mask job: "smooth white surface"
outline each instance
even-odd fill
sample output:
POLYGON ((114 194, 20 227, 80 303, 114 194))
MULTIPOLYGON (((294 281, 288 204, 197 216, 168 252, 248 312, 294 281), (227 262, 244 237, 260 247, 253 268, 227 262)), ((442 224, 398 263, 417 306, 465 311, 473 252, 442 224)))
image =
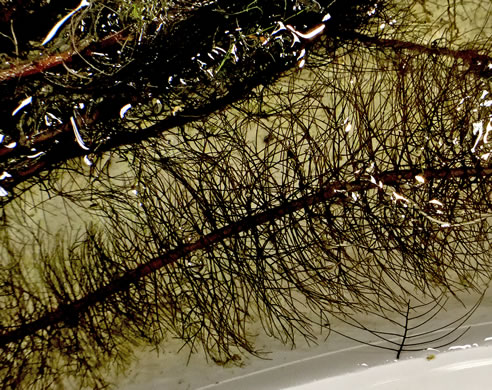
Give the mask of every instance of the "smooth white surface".
POLYGON ((492 389, 492 347, 473 347, 469 349, 438 354, 429 361, 426 357, 387 364, 351 374, 337 376, 308 384, 288 388, 288 390, 318 390, 331 389, 358 390, 362 389, 381 390, 445 390, 462 389, 487 390, 492 389))
MULTIPOLYGON (((338 390, 431 390, 492 390, 492 322, 490 318, 492 311, 492 289, 484 298, 480 307, 460 330, 469 330, 457 340, 441 348, 442 340, 428 343, 418 352, 403 352, 401 362, 395 362, 396 352, 360 344, 333 333, 323 342, 316 346, 298 344, 295 350, 274 342, 268 337, 260 334, 256 340, 258 347, 272 351, 265 360, 246 357, 242 367, 233 366, 220 367, 205 359, 204 354, 194 354, 190 357, 185 349, 177 352, 180 343, 176 342, 175 350, 168 348, 159 354, 149 353, 143 355, 140 364, 131 369, 125 381, 121 381, 116 388, 120 390, 311 390, 331 389, 338 390), (427 360, 430 355, 435 355, 435 359, 427 360)), ((455 319, 462 315, 464 309, 460 302, 450 302, 443 319, 433 318, 431 329, 437 329, 435 336, 441 336, 449 332, 450 328, 443 327, 450 319, 455 319)), ((375 345, 383 346, 388 344, 379 341, 366 339, 366 334, 355 331, 352 335, 358 335, 375 345)), ((476 301, 476 297, 471 296, 466 300, 468 308, 476 301)), ((350 333, 351 328, 344 328, 345 333, 350 333)), ((373 319, 376 327, 377 321, 373 319)))
MULTIPOLYGON (((492 321, 479 321, 488 318, 491 312, 492 296, 489 292, 482 306, 475 314, 475 322, 461 327, 468 330, 459 340, 444 347, 434 348, 430 343, 420 351, 404 353, 400 361, 395 360, 395 352, 374 347, 386 344, 382 342, 374 342, 372 346, 357 344, 344 348, 340 346, 351 342, 346 339, 336 339, 324 347, 328 349, 330 344, 334 349, 327 351, 321 347, 317 352, 307 355, 298 355, 295 359, 239 375, 201 387, 190 387, 190 389, 209 390, 320 390, 324 389, 361 390, 456 390, 492 390, 492 321)), ((450 330, 444 328, 434 334, 443 334, 450 330)))

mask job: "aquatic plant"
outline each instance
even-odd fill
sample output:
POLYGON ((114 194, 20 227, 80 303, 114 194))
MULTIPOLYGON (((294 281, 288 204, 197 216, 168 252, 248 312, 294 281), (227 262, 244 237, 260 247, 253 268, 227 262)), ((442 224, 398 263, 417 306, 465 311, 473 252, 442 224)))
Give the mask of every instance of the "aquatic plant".
MULTIPOLYGON (((1 124, 2 272, 0 276, 0 373, 3 388, 55 388, 71 377, 82 387, 103 388, 111 370, 122 371, 131 360, 131 348, 144 343, 162 347, 167 337, 178 337, 193 350, 203 348, 215 362, 236 361, 239 353, 257 353, 247 324, 259 321, 268 334, 289 344, 301 336, 314 341, 317 326, 331 331, 331 319, 339 318, 357 326, 356 313, 408 319, 413 306, 433 314, 445 299, 472 290, 483 292, 490 280, 491 165, 490 158, 491 105, 489 96, 491 75, 490 5, 471 1, 443 5, 447 15, 441 26, 424 22, 432 12, 419 2, 365 1, 289 1, 115 2, 76 3, 68 10, 58 3, 32 5, 38 14, 51 15, 49 27, 21 41, 15 23, 31 13, 12 9, 2 21, 2 39, 12 42, 1 73, 1 124), (474 10, 478 27, 463 33, 456 21, 474 10)), ((406 337, 396 350, 399 355, 406 347, 406 337)))

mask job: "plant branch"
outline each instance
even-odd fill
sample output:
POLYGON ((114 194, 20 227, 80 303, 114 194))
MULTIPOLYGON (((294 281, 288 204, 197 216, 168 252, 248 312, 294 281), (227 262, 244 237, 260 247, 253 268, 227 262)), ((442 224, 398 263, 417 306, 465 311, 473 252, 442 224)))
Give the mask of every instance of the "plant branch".
MULTIPOLYGON (((67 305, 64 305, 32 322, 26 323, 15 329, 0 335, 0 346, 22 339, 40 330, 54 325, 65 320, 67 316, 80 315, 84 313, 92 306, 103 301, 113 295, 126 290, 133 284, 160 269, 175 262, 196 251, 212 247, 222 241, 263 224, 286 217, 304 208, 325 202, 329 199, 342 196, 339 192, 355 192, 367 190, 375 186, 371 182, 358 180, 349 183, 337 182, 328 184, 314 194, 304 196, 298 199, 277 206, 253 216, 249 216, 209 233, 193 243, 183 245, 137 267, 94 291, 86 296, 67 305)), ((423 172, 426 178, 441 179, 492 175, 492 167, 481 169, 474 168, 440 169, 428 169, 423 172)), ((378 175, 377 179, 388 185, 411 179, 422 172, 415 170, 409 170, 400 172, 389 172, 378 175)))
POLYGON ((372 36, 356 33, 352 36, 358 41, 367 45, 374 46, 381 48, 390 48, 394 50, 409 50, 421 54, 425 54, 435 56, 445 56, 461 60, 468 65, 478 74, 483 77, 492 77, 492 57, 487 54, 482 54, 479 50, 471 49, 453 49, 445 47, 432 46, 396 39, 380 38, 376 36, 372 36))

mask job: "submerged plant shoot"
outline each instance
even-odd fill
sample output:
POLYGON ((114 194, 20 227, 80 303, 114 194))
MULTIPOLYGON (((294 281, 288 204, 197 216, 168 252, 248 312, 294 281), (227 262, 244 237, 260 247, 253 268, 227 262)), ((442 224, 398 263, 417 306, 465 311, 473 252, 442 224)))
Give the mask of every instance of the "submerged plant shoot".
POLYGON ((299 337, 315 341, 319 331, 338 332, 337 323, 345 323, 385 340, 396 355, 453 342, 480 302, 467 308, 445 326, 445 331, 421 340, 420 324, 429 322, 445 309, 446 302, 470 291, 483 295, 492 277, 491 229, 492 215, 492 4, 486 1, 348 0, 255 0, 25 1, 0 2, 0 384, 3 389, 105 388, 133 362, 133 351, 147 344, 164 350, 168 339, 177 338, 192 351, 202 350, 216 363, 237 362, 245 354, 264 356, 256 346, 251 324, 259 324, 269 336, 293 345, 299 337), (397 328, 398 341, 359 320, 360 316, 383 318, 397 328))

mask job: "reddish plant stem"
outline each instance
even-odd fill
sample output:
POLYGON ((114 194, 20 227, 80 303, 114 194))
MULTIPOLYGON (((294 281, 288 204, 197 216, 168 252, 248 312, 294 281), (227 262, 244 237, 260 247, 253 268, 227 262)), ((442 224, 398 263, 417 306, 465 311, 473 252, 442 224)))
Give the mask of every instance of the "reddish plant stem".
POLYGON ((488 66, 492 66, 492 57, 488 55, 482 54, 477 50, 471 49, 457 50, 444 47, 431 47, 426 45, 394 39, 388 39, 360 34, 354 34, 354 38, 363 43, 383 48, 387 48, 409 50, 420 54, 424 54, 442 56, 446 56, 462 60, 473 68, 474 70, 487 77, 492 75, 492 69, 488 66))
POLYGON ((75 52, 71 50, 66 52, 49 56, 38 60, 16 65, 9 69, 4 70, 0 72, 0 82, 7 81, 14 78, 21 78, 40 73, 48 69, 61 64, 65 62, 69 62, 75 53, 75 52))
MULTIPOLYGON (((476 50, 455 50, 446 48, 432 47, 416 43, 392 39, 386 39, 358 34, 354 34, 354 38, 366 44, 384 48, 401 49, 409 50, 419 53, 431 55, 443 55, 463 60, 482 75, 492 74, 492 70, 487 67, 492 63, 492 58, 486 55, 481 54, 476 50)), ((42 62, 26 64, 5 72, 0 72, 0 83, 3 77, 23 77, 40 72, 63 62, 71 60, 76 52, 72 51, 45 58, 42 62), (9 76, 9 72, 14 72, 9 76)), ((54 163, 60 162, 60 159, 49 162, 39 160, 23 163, 22 168, 9 172, 13 177, 1 183, 3 188, 8 191, 12 189, 19 183, 33 176, 40 171, 45 169, 54 163)), ((68 135, 72 130, 70 126, 64 125, 57 129, 45 131, 33 136, 28 147, 37 147, 43 144, 52 142, 64 134, 68 135)), ((138 140, 131 137, 126 141, 118 144, 103 146, 100 151, 107 150, 111 147, 115 147, 124 143, 136 142, 176 124, 174 120, 169 120, 159 125, 160 130, 156 131, 154 127, 151 131, 142 132, 145 136, 138 136, 138 140)), ((107 37, 97 43, 98 47, 104 47, 129 38, 123 30, 107 37)), ((11 149, 0 145, 0 159, 13 158, 17 154, 26 152, 21 148, 15 148, 11 149)), ((66 155, 67 159, 82 154, 77 149, 77 144, 66 146, 75 150, 73 155, 66 155)), ((83 52, 89 55, 93 49, 93 45, 84 47, 83 52)), ((94 123, 94 119, 83 118, 86 124, 94 123)), ((220 108, 221 104, 215 104, 212 110, 220 108)), ((200 114, 211 112, 205 108, 200 114)), ((184 123, 190 121, 185 119, 184 123)), ((94 116, 98 116, 97 111, 94 116)))
POLYGON ((0 71, 0 82, 4 82, 14 78, 24 78, 32 75, 39 74, 46 70, 71 61, 75 55, 83 54, 91 56, 93 51, 113 45, 122 41, 130 39, 130 37, 126 35, 126 31, 122 30, 117 33, 107 36, 100 41, 89 44, 82 42, 77 49, 72 49, 62 53, 54 54, 35 60, 15 65, 8 69, 0 71))
MULTIPOLYGON (((65 304, 33 321, 21 325, 16 329, 0 334, 0 346, 20 340, 38 331, 79 316, 88 311, 90 307, 103 301, 109 297, 125 290, 135 283, 167 265, 172 264, 191 253, 202 249, 209 248, 222 241, 252 228, 290 215, 304 208, 324 202, 332 198, 343 196, 340 191, 352 192, 363 191, 373 188, 374 184, 368 181, 357 180, 349 183, 337 182, 327 184, 317 192, 280 205, 251 216, 246 217, 210 233, 192 243, 183 245, 139 266, 81 298, 69 304, 65 304)), ((492 176, 492 167, 482 168, 462 168, 450 169, 445 168, 420 170, 390 171, 377 175, 376 179, 387 185, 396 184, 406 180, 412 180, 418 174, 428 179, 444 179, 483 176, 492 176)))
MULTIPOLYGON (((7 191, 14 189, 17 185, 41 172, 66 160, 95 152, 100 153, 124 145, 134 144, 161 133, 166 130, 177 126, 181 126, 214 112, 239 99, 251 87, 241 84, 231 90, 229 94, 216 99, 201 107, 187 111, 175 116, 171 115, 165 119, 150 127, 136 132, 122 133, 106 142, 96 146, 97 151, 83 151, 75 141, 72 128, 69 124, 65 124, 54 130, 48 130, 38 135, 33 137, 29 147, 39 146, 39 143, 53 145, 55 140, 61 140, 56 153, 50 152, 34 160, 25 159, 16 166, 8 169, 9 177, 0 182, 0 187, 7 191)), ((0 159, 13 159, 26 151, 19 147, 11 149, 0 146, 0 159)), ((85 125, 89 126, 98 120, 101 113, 96 111, 89 116, 85 115, 82 119, 85 125)), ((112 109, 110 100, 107 105, 101 109, 106 112, 112 109)))

